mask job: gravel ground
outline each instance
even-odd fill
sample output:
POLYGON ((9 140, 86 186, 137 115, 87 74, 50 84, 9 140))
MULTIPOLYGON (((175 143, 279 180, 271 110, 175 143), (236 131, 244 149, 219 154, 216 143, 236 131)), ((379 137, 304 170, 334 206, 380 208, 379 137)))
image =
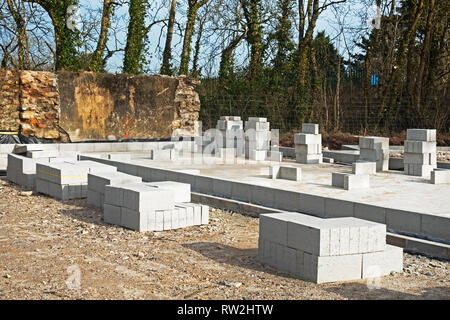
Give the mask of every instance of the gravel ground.
POLYGON ((0 299, 450 299, 450 270, 448 261, 441 261, 408 254, 404 255, 404 272, 383 277, 376 282, 377 290, 368 285, 367 281, 361 281, 318 285, 300 280, 260 265, 257 260, 258 219, 212 208, 210 225, 165 232, 138 233, 103 223, 101 219, 101 211, 86 207, 86 199, 61 202, 42 195, 28 195, 21 189, 2 178, 0 182, 0 299), (79 273, 80 277, 79 288, 76 280, 79 273))

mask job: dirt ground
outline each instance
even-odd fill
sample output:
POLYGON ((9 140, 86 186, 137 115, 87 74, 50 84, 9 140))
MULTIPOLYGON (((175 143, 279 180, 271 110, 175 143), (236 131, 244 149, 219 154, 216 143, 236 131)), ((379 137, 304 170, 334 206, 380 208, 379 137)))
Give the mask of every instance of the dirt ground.
POLYGON ((23 190, 1 178, 0 183, 0 299, 450 299, 450 263, 409 254, 404 255, 404 272, 384 277, 368 286, 367 281, 363 281, 317 285, 300 280, 261 265, 257 260, 258 219, 212 208, 210 224, 176 231, 139 233, 103 223, 101 219, 101 211, 86 207, 86 199, 61 202, 42 195, 30 195, 20 194, 23 190))

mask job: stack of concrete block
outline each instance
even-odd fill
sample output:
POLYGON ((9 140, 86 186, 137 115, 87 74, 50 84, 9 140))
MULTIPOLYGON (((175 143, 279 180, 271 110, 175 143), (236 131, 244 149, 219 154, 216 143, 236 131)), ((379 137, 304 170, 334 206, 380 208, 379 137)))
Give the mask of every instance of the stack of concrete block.
POLYGON ((301 181, 301 168, 299 168, 292 166, 278 166, 274 165, 276 166, 270 166, 269 171, 269 172, 271 179, 282 179, 296 181, 301 181))
POLYGON ((431 183, 434 184, 449 184, 450 182, 450 170, 448 169, 444 169, 438 168, 440 169, 434 169, 431 173, 431 183))
POLYGON ((138 231, 161 231, 188 227, 189 226, 207 224, 209 223, 209 207, 204 205, 194 204, 185 201, 190 200, 190 185, 168 181, 169 182, 160 182, 117 185, 113 186, 109 185, 105 187, 104 212, 104 221, 113 224, 121 226, 138 231))
POLYGON ((358 160, 354 163, 352 163, 352 173, 358 175, 367 175, 376 174, 376 162, 366 161, 362 160, 358 160))
POLYGON ((302 133, 296 134, 294 136, 295 149, 296 157, 296 162, 304 164, 317 164, 322 163, 323 159, 322 150, 322 137, 319 131, 319 124, 313 124, 303 123, 302 126, 302 133))
MULTIPOLYGON (((36 170, 36 166, 37 160, 29 158, 20 155, 14 154, 8 154, 7 171, 7 178, 11 181, 24 187, 28 189, 33 189, 35 186, 36 170)), ((48 161, 43 162, 49 162, 48 161)))
POLYGON ((376 171, 387 171, 389 168, 389 138, 379 137, 373 137, 370 136, 366 137, 359 137, 360 156, 360 160, 363 160, 372 162, 376 162, 376 171))
POLYGON ((270 124, 266 118, 249 117, 248 121, 245 122, 245 157, 248 159, 258 161, 263 161, 267 159, 270 153, 270 157, 275 159, 279 158, 279 154, 270 151, 271 135, 270 124))
POLYGON ((258 256, 261 263, 308 281, 319 283, 354 280, 379 277, 395 272, 403 272, 403 252, 402 248, 386 245, 386 225, 354 218, 323 219, 296 213, 260 214, 258 256))
POLYGON ((332 186, 345 189, 346 190, 362 189, 366 188, 370 188, 370 182, 368 174, 358 174, 336 173, 335 171, 332 175, 332 186))
POLYGON ((223 116, 217 121, 215 139, 216 146, 216 150, 222 148, 233 148, 237 149, 238 156, 242 156, 244 144, 244 139, 243 122, 239 116, 223 116))
POLYGON ((407 139, 404 143, 404 173, 407 175, 419 176, 424 177, 429 177, 433 169, 437 168, 436 145, 436 130, 432 129, 407 129, 407 139))
POLYGON ((88 173, 116 172, 118 168, 92 161, 77 161, 79 162, 71 163, 65 162, 44 164, 36 163, 36 191, 40 193, 45 194, 60 200, 65 200, 86 198, 88 193, 88 173))
POLYGON ((16 151, 21 151, 21 154, 9 154, 8 156, 7 175, 9 180, 25 187, 26 188, 31 189, 35 188, 36 182, 35 183, 36 175, 36 164, 39 163, 49 164, 47 163, 70 162, 76 162, 78 158, 78 152, 63 152, 61 153, 55 150, 44 151, 40 150, 27 150, 28 146, 21 146, 16 149, 16 151))
POLYGON ((88 205, 99 208, 103 208, 105 192, 105 186, 111 185, 133 184, 142 182, 142 178, 120 172, 105 172, 101 173, 88 173, 87 199, 88 205))

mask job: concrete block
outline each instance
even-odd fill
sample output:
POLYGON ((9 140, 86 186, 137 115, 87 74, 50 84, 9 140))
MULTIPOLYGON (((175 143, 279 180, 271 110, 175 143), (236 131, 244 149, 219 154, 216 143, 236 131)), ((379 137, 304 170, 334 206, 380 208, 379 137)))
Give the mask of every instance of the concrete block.
POLYGON ((14 154, 8 154, 7 161, 7 170, 15 170, 18 172, 25 173, 23 172, 32 173, 36 173, 36 162, 32 159, 20 155, 14 154))
POLYGON ((434 169, 431 173, 431 183, 434 184, 449 184, 450 182, 450 170, 446 169, 434 169))
POLYGON ((322 142, 322 135, 320 134, 313 134, 299 133, 294 135, 294 142, 296 145, 299 144, 321 144, 322 142))
POLYGON ((362 161, 358 161, 352 164, 352 173, 354 174, 361 175, 365 175, 376 174, 376 162, 362 161))
POLYGON ((114 205, 105 204, 103 210, 103 220, 108 223, 115 225, 121 225, 121 207, 113 206, 114 205))
POLYGON ((57 150, 29 150, 31 151, 27 151, 26 156, 29 158, 35 159, 40 158, 59 157, 59 151, 57 150))
POLYGON ((48 195, 56 199, 63 200, 61 201, 69 200, 69 186, 67 185, 62 185, 50 182, 48 182, 49 189, 48 195))
POLYGON ((366 220, 380 223, 385 224, 386 222, 386 208, 360 203, 354 203, 354 217, 366 220))
MULTIPOLYGON (((339 229, 337 239, 333 239, 331 230, 325 226, 325 220, 322 228, 320 224, 323 222, 317 220, 318 218, 298 214, 297 221, 293 221, 292 217, 287 220, 287 246, 295 249, 314 254, 323 256, 327 256, 331 254, 332 242, 337 243, 339 250, 339 229)), ((265 233, 263 237, 267 237, 265 233)))
POLYGON ((203 193, 210 194, 213 189, 213 181, 214 179, 210 177, 202 176, 198 175, 200 176, 195 176, 194 182, 194 186, 193 191, 201 193, 203 193))
POLYGON ((257 204, 263 205, 269 207, 273 207, 275 202, 274 203, 275 195, 275 189, 274 189, 264 186, 253 185, 251 188, 252 193, 251 194, 252 203, 257 204))
POLYGON ((248 121, 253 122, 267 122, 267 118, 259 117, 250 117, 249 116, 248 121))
POLYGON ((359 175, 349 174, 345 176, 344 177, 344 189, 346 190, 350 190, 366 188, 370 188, 369 175, 359 175))
POLYGON ((263 142, 270 141, 271 139, 271 131, 266 130, 260 131, 250 129, 245 131, 245 139, 247 143, 247 141, 254 142, 259 141, 263 142))
POLYGON ((280 168, 279 175, 279 179, 282 179, 296 181, 301 181, 301 175, 302 173, 301 168, 290 166, 281 166, 280 168))
POLYGON ((362 137, 363 136, 359 137, 359 145, 360 149, 385 149, 383 150, 389 149, 389 138, 381 137, 368 136, 362 137))
POLYGON ((174 208, 174 192, 170 190, 157 188, 153 188, 143 184, 141 185, 123 185, 119 186, 123 189, 123 206, 132 210, 139 211, 170 210, 174 208))
POLYGON ((37 178, 36 181, 36 191, 43 194, 48 195, 49 195, 49 183, 48 181, 37 178))
POLYGON ((116 143, 111 143, 111 151, 116 152, 123 152, 127 151, 127 143, 125 142, 114 142, 116 143))
POLYGON ((108 160, 123 161, 131 161, 131 154, 127 153, 112 153, 108 154, 108 160))
POLYGON ((325 198, 325 213, 326 217, 332 218, 345 217, 353 217, 354 215, 354 202, 336 199, 330 198, 325 198))
POLYGON ((303 155, 304 154, 313 155, 317 155, 322 153, 321 146, 321 144, 299 144, 295 145, 295 153, 303 155))
POLYGON ((89 168, 78 165, 79 161, 77 164, 63 163, 54 163, 46 165, 37 163, 36 168, 37 177, 43 180, 46 180, 53 183, 61 185, 78 185, 83 183, 87 183, 87 175, 89 171, 89 168))
POLYGON ((180 214, 179 213, 180 210, 175 206, 175 207, 172 211, 171 209, 172 214, 171 227, 173 229, 178 229, 180 228, 179 221, 180 214))
POLYGON ((130 142, 126 143, 126 150, 127 152, 134 151, 143 151, 143 143, 141 142, 130 142))
POLYGON ((267 152, 266 150, 249 150, 249 159, 255 161, 264 161, 266 160, 266 156, 267 152))
MULTIPOLYGON (((175 204, 175 207, 178 211, 178 226, 179 228, 183 228, 187 227, 187 215, 188 207, 184 206, 183 204, 179 205, 180 204, 175 204)), ((190 211, 190 208, 189 209, 190 211)))
POLYGON ((288 246, 288 223, 292 218, 292 214, 286 213, 278 213, 274 214, 259 214, 259 236, 270 242, 280 244, 284 246, 288 246))
POLYGON ((362 265, 362 254, 333 256, 321 257, 305 253, 304 258, 304 264, 310 263, 311 268, 307 268, 313 272, 307 272, 307 279, 319 284, 321 283, 356 280, 361 279, 362 265))
POLYGON ((416 141, 409 140, 405 140, 404 143, 404 152, 407 153, 436 153, 437 151, 436 142, 416 141))
POLYGON ((299 203, 300 199, 300 195, 298 192, 292 191, 283 190, 275 189, 271 189, 274 190, 274 207, 280 209, 290 211, 298 211, 299 203))
POLYGON ((296 153, 296 161, 297 163, 308 164, 319 164, 323 162, 323 158, 322 154, 302 154, 296 153))
MULTIPOLYGON (((92 151, 97 152, 111 152, 112 150, 112 143, 93 143, 94 150, 92 151)), ((77 150, 80 151, 82 150, 77 150)))
POLYGON ((450 228, 450 218, 446 214, 441 215, 423 214, 421 217, 421 230, 422 234, 427 236, 428 238, 446 242, 446 243, 450 243, 450 236, 449 232, 450 228))
POLYGON ((430 178, 431 174, 431 173, 434 169, 434 166, 432 165, 409 164, 408 164, 405 164, 405 166, 404 173, 408 175, 418 176, 423 177, 430 178))
POLYGON ((174 210, 164 210, 163 215, 163 230, 171 230, 172 228, 172 217, 174 210))
POLYGON ((334 159, 332 158, 324 157, 322 158, 323 162, 324 163, 328 163, 332 164, 334 163, 334 159))
POLYGON ((103 208, 104 206, 104 194, 101 193, 93 190, 89 190, 87 194, 87 204, 90 206, 99 208, 103 208))
POLYGON ((416 141, 436 142, 436 130, 434 129, 407 129, 407 140, 416 141))
POLYGON ((415 235, 421 235, 422 214, 417 213, 403 210, 398 210, 386 208, 386 224, 388 229, 403 233, 415 235))
POLYGON ((325 217, 325 197, 318 196, 314 195, 301 193, 300 196, 300 200, 299 207, 296 211, 305 213, 320 217, 325 217))
POLYGON ((147 231, 148 225, 148 212, 141 212, 127 208, 123 207, 121 209, 121 221, 120 225, 126 228, 128 228, 137 231, 144 232, 142 231, 147 231))
POLYGON ((222 197, 228 198, 232 198, 232 188, 233 182, 231 181, 220 179, 213 179, 212 182, 212 193, 215 195, 222 197))
POLYGON ((302 126, 302 133, 307 134, 315 134, 315 135, 319 134, 319 125, 317 124, 307 123, 303 123, 302 126))
POLYGON ((250 121, 246 121, 245 124, 245 130, 265 131, 271 130, 270 129, 270 123, 268 122, 260 122, 250 121))
POLYGON ((332 186, 340 188, 344 188, 344 184, 345 176, 349 174, 345 173, 341 173, 333 172, 332 175, 332 186))
POLYGON ((435 163, 436 156, 435 152, 434 154, 426 153, 405 153, 404 156, 404 164, 412 164, 429 165, 433 162, 435 163))
POLYGON ((228 159, 232 159, 233 160, 236 156, 236 149, 234 148, 217 148, 215 151, 215 156, 221 158, 225 159, 224 160, 228 159))
POLYGON ((201 205, 201 223, 202 225, 206 225, 209 224, 209 206, 205 205, 201 205))
POLYGON ((164 229, 164 210, 156 210, 155 213, 155 226, 154 231, 163 231, 164 229))
POLYGON ((196 204, 192 204, 193 208, 193 225, 201 225, 202 223, 202 209, 201 205, 196 204))
POLYGON ((385 250, 378 252, 366 253, 362 255, 362 279, 371 278, 375 278, 390 274, 392 272, 403 272, 403 248, 387 245, 385 250))
POLYGON ((251 196, 252 194, 252 189, 253 185, 244 183, 234 182, 232 184, 232 199, 250 203, 252 202, 251 196))
POLYGON ((190 184, 171 181, 162 181, 160 182, 156 182, 146 183, 146 185, 159 188, 163 190, 169 190, 173 192, 174 196, 174 202, 181 203, 186 202, 190 202, 191 200, 191 186, 190 184))
POLYGON ((104 172, 102 173, 88 173, 88 181, 89 189, 99 192, 104 194, 105 186, 108 185, 135 184, 143 182, 141 177, 129 175, 121 172, 104 172))
POLYGON ((161 150, 154 149, 150 150, 150 158, 151 160, 160 161, 164 161, 175 160, 176 156, 176 153, 174 149, 170 149, 162 150, 161 150))
POLYGON ((113 172, 117 172, 117 167, 110 165, 108 165, 94 161, 86 160, 82 161, 79 161, 73 164, 79 168, 87 168, 89 173, 94 173, 113 172))
POLYGON ((278 151, 268 151, 266 160, 271 161, 278 162, 282 162, 283 158, 283 153, 278 151))

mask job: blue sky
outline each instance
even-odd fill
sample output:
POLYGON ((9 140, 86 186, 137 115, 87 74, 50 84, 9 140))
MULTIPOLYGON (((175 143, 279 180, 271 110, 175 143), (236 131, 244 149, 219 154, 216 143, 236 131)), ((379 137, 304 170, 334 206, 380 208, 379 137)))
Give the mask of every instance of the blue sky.
MULTIPOLYGON (((336 37, 339 32, 339 25, 336 23, 337 19, 345 19, 346 23, 350 28, 360 26, 361 22, 359 15, 365 11, 361 3, 353 0, 350 7, 348 4, 340 15, 336 19, 336 12, 330 7, 322 13, 317 23, 316 32, 325 30, 338 48, 341 54, 347 56, 345 44, 343 37, 336 37)), ((147 54, 148 66, 148 73, 158 73, 161 61, 161 52, 163 49, 165 38, 165 30, 162 23, 153 26, 149 34, 149 38, 147 54)), ((110 34, 108 45, 109 49, 114 49, 118 45, 124 47, 126 40, 126 33, 128 14, 128 7, 125 5, 116 9, 115 15, 119 18, 115 28, 117 31, 116 35, 110 34)), ((152 6, 149 12, 149 21, 163 19, 168 17, 169 0, 157 0, 152 2, 152 6)), ((123 52, 118 52, 108 62, 107 68, 109 72, 120 73, 121 71, 123 56, 123 52)), ((86 8, 100 9, 102 6, 102 0, 80 0, 80 3, 82 20, 86 19, 87 12, 86 8)), ((174 58, 173 65, 178 66, 182 40, 180 36, 182 31, 176 30, 173 41, 173 56, 174 58)), ((185 20, 186 0, 179 0, 176 20, 180 23, 180 27, 184 28, 185 20)), ((244 41, 235 52, 237 63, 245 63, 244 59, 247 55, 248 49, 244 41)), ((218 56, 208 64, 208 69, 204 71, 214 74, 217 70, 220 57, 218 56)), ((200 63, 204 64, 211 59, 209 49, 206 45, 201 51, 202 53, 200 63)), ((348 46, 352 44, 352 40, 356 35, 352 28, 345 31, 348 46)), ((195 37, 194 37, 192 45, 194 45, 195 37)))

